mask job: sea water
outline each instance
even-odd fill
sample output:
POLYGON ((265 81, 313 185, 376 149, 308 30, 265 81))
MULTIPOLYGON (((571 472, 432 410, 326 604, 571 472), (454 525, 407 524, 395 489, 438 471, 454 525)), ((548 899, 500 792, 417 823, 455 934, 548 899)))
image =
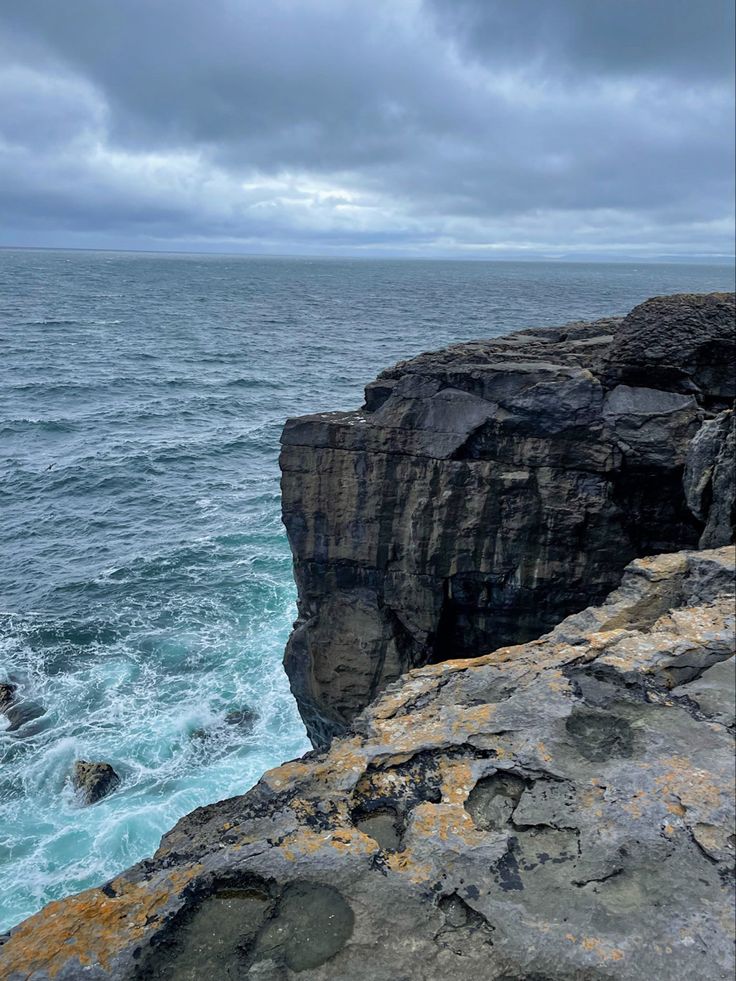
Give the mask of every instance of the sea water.
POLYGON ((242 793, 268 768, 309 748, 281 666, 283 648, 296 612, 290 555, 279 515, 278 439, 283 420, 290 415, 358 406, 364 384, 394 361, 456 341, 493 336, 517 328, 622 313, 652 294, 733 289, 733 269, 727 266, 347 260, 0 250, 0 681, 15 681, 43 713, 12 732, 0 716, 0 932, 60 896, 99 883, 156 849, 161 834, 198 805, 242 793), (111 762, 123 781, 111 796, 88 808, 76 802, 68 776, 79 758, 111 762), (230 724, 226 717, 248 708, 257 711, 255 726, 230 724))

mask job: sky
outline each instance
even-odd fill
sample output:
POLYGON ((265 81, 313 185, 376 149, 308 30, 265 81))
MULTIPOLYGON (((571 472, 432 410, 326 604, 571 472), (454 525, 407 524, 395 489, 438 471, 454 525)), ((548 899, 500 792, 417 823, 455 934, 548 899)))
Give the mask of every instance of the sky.
POLYGON ((0 4, 0 245, 242 252, 290 254, 489 257, 723 257, 734 253, 734 15, 730 0, 62 0, 3 0, 0 4))

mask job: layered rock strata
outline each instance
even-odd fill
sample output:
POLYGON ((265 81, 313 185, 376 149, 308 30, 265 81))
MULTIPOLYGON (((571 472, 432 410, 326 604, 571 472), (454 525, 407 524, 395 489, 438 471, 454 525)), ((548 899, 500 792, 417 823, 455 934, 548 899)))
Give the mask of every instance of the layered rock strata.
POLYGON ((281 442, 283 515, 294 557, 300 614, 286 651, 285 667, 313 744, 323 747, 353 719, 386 684, 410 668, 456 656, 472 656, 541 635, 563 617, 601 599, 615 586, 625 565, 635 557, 694 546, 714 547, 734 539, 732 404, 736 374, 733 293, 653 298, 624 318, 520 332, 492 340, 462 344, 400 363, 367 387, 365 406, 356 412, 320 414, 287 421, 281 442))
POLYGON ((488 981, 724 981, 733 977, 733 784, 734 548, 637 559, 607 603, 570 617, 541 639, 479 657, 422 667, 392 686, 327 750, 269 771, 249 794, 194 811, 165 836, 156 855, 103 886, 49 906, 14 930, 0 950, 0 975, 10 981, 96 979, 314 981, 457 981, 458 977, 488 981))

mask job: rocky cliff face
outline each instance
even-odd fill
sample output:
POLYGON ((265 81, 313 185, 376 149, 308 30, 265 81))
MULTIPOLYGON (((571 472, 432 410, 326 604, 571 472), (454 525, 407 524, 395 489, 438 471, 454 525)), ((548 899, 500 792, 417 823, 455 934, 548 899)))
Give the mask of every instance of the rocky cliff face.
POLYGON ((492 340, 463 344, 397 364, 367 387, 365 407, 355 412, 322 414, 287 421, 282 440, 283 516, 292 547, 300 613, 286 652, 285 667, 313 744, 325 746, 392 680, 412 667, 473 655, 539 636, 565 616, 603 598, 619 581, 624 566, 635 557, 693 546, 714 547, 733 540, 733 402, 736 371, 733 294, 652 298, 623 318, 522 332, 492 340))
POLYGON ((456 981, 461 978, 501 981, 729 981, 733 976, 733 792, 734 548, 728 547, 636 560, 617 591, 603 604, 570 617, 541 639, 469 660, 452 660, 418 669, 388 689, 327 752, 315 753, 269 772, 249 794, 196 810, 165 836, 156 855, 98 889, 52 904, 17 928, 0 950, 0 975, 10 981, 95 979, 314 981, 456 981))

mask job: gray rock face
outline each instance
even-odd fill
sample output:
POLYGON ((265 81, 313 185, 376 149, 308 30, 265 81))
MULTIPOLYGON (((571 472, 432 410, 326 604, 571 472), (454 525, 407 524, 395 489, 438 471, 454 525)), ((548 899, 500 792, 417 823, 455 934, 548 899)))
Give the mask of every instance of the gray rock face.
POLYGON ((658 297, 636 308, 628 317, 518 333, 501 338, 458 345, 395 365, 366 388, 366 405, 356 412, 320 414, 287 421, 281 451, 283 516, 293 553, 300 614, 284 656, 286 671, 313 744, 321 746, 340 733, 387 683, 410 668, 455 656, 472 656, 540 635, 570 613, 599 600, 616 585, 627 562, 638 556, 703 544, 716 545, 733 539, 725 530, 726 468, 711 467, 718 494, 695 490, 697 475, 688 494, 698 507, 689 508, 682 481, 690 446, 711 409, 728 395, 726 364, 733 333, 732 295, 658 297))
POLYGON ((15 929, 0 950, 0 976, 11 981, 101 981, 187 981, 241 979, 264 981, 456 981, 467 978, 488 981, 730 981, 733 976, 734 743, 727 710, 733 703, 735 549, 729 548, 636 560, 607 602, 570 617, 541 639, 471 660, 454 660, 417 669, 387 689, 329 749, 271 770, 248 794, 193 811, 165 836, 156 855, 98 888, 50 905, 15 929))
POLYGON ((75 761, 72 777, 72 784, 80 799, 86 805, 94 804, 117 788, 120 782, 120 778, 111 765, 105 762, 90 762, 83 760, 75 761))
POLYGON ((696 517, 706 524, 699 543, 701 548, 718 547, 733 540, 736 527, 736 417, 733 410, 726 410, 703 424, 689 446, 684 475, 684 484, 688 506, 696 517))

